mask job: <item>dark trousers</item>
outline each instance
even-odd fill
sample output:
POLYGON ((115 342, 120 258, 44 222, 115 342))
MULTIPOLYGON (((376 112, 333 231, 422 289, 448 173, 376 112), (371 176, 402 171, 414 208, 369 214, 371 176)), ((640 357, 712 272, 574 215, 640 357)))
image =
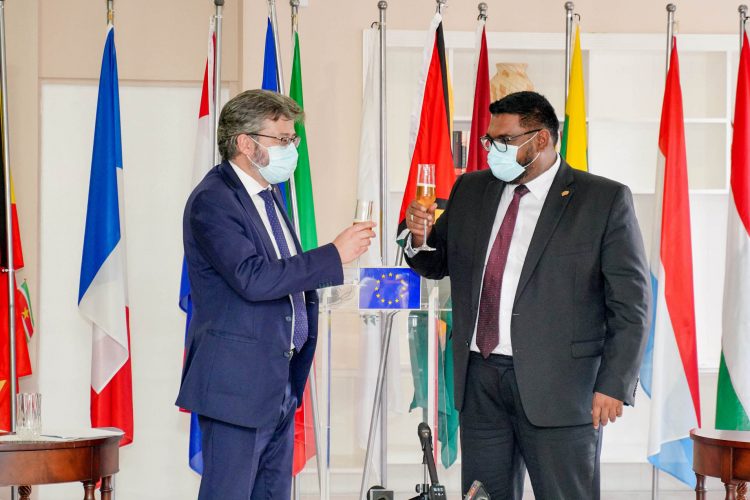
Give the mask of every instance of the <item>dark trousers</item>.
MULTIPOLYGON (((600 479, 599 462, 601 447, 601 432, 594 429, 592 424, 568 427, 538 427, 531 424, 527 418, 520 399, 511 356, 492 355, 487 359, 476 353, 470 353, 464 405, 460 417, 462 463, 462 487, 464 494, 475 479, 482 482, 493 500, 518 500, 522 498, 525 470, 528 470, 536 500, 598 500, 600 496, 600 479)), ((550 413, 556 408, 549 408, 550 413)))
POLYGON ((297 401, 288 387, 280 410, 278 422, 275 427, 263 428, 246 428, 199 415, 199 421, 202 434, 202 448, 204 463, 204 471, 201 482, 198 500, 281 500, 290 498, 291 490, 294 430, 294 417, 297 401))

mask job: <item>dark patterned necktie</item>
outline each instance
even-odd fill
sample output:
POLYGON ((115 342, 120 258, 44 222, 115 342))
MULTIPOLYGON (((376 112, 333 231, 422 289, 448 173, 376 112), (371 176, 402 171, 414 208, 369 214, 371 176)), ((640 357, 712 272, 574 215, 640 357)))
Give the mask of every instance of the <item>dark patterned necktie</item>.
MULTIPOLYGON (((291 257, 287 241, 277 214, 275 202, 271 191, 266 189, 258 193, 264 202, 266 211, 275 241, 282 259, 291 257)), ((303 292, 298 292, 291 295, 294 312, 293 345, 298 352, 302 347, 308 337, 308 328, 307 313, 303 292)))
POLYGON ((506 266, 511 241, 518 214, 520 199, 530 191, 525 185, 520 185, 515 188, 512 200, 506 212, 489 255, 484 274, 478 317, 476 342, 482 356, 487 359, 499 343, 499 313, 503 274, 506 266))

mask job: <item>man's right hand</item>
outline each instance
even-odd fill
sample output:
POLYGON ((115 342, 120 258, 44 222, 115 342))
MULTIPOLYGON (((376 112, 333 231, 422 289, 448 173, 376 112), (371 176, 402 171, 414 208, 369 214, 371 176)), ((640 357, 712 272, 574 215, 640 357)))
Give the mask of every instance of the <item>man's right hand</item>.
POLYGON ((343 231, 337 236, 333 242, 338 251, 343 264, 347 264, 353 261, 367 250, 376 233, 372 230, 377 224, 371 221, 356 223, 343 231))
POLYGON ((412 235, 412 247, 415 248, 422 245, 424 241, 428 238, 435 220, 435 211, 438 204, 433 204, 428 208, 426 208, 413 199, 406 211, 406 225, 412 235), (426 223, 426 232, 425 230, 426 223))

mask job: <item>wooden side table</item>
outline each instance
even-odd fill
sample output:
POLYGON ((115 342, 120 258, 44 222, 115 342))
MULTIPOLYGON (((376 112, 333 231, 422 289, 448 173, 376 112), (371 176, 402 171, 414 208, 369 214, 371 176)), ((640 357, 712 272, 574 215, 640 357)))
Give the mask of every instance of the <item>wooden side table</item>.
MULTIPOLYGON (((84 490, 84 500, 95 500, 95 489, 97 482, 101 480, 101 500, 112 500, 112 476, 119 471, 119 443, 122 435, 115 434, 104 437, 69 438, 45 441, 0 441, 0 486, 20 486, 19 491, 21 500, 28 500, 33 485, 82 481, 84 490)), ((116 429, 108 429, 112 431, 120 431, 116 429)))
POLYGON ((750 431, 730 431, 699 429, 693 429, 690 434, 694 444, 693 470, 695 471, 697 480, 696 490, 696 499, 701 500, 706 499, 705 476, 721 478, 726 490, 725 500, 746 500, 746 481, 750 481, 750 431))

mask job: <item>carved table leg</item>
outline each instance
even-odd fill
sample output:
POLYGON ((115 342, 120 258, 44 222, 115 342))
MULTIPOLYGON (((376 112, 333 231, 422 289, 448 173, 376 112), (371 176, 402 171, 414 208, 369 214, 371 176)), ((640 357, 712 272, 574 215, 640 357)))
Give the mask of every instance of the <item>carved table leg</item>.
POLYGON ((101 500, 112 500, 112 493, 113 489, 112 484, 112 476, 107 476, 102 479, 100 490, 101 494, 101 500))
POLYGON ((737 500, 736 497, 736 484, 731 482, 727 483, 724 483, 726 492, 725 499, 726 500, 737 500))
POLYGON ((83 483, 85 495, 83 500, 96 500, 95 495, 96 481, 84 481, 83 483))
POLYGON ((705 476, 700 474, 696 473, 696 480, 697 478, 695 490, 696 494, 696 500, 705 500, 706 496, 705 480, 705 476))
POLYGON ((746 500, 747 487, 747 483, 745 482, 738 482, 736 491, 737 495, 737 500, 746 500))
POLYGON ((20 500, 29 500, 32 490, 31 486, 20 486, 18 491, 19 491, 20 500))

